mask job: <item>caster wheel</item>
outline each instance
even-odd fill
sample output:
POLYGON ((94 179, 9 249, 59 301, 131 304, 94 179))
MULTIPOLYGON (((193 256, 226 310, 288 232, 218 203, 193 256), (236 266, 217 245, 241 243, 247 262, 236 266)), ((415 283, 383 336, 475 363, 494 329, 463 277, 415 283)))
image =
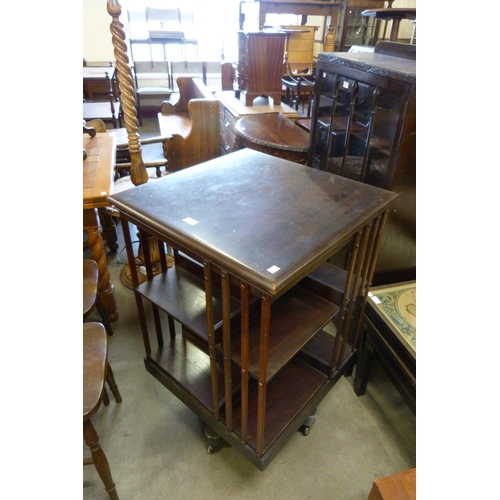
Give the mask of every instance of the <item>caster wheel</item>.
POLYGON ((303 427, 302 432, 303 436, 308 436, 310 431, 310 427, 303 427))
POLYGON ((214 432, 209 426, 205 426, 205 436, 207 439, 208 444, 207 449, 207 453, 210 454, 215 454, 218 449, 217 447, 219 443, 220 439, 219 435, 214 432))

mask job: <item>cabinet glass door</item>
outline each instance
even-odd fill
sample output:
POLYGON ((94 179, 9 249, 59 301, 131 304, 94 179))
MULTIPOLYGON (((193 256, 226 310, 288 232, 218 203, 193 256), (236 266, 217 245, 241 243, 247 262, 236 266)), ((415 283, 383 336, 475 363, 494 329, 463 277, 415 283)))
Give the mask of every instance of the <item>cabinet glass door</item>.
POLYGON ((319 96, 318 119, 313 131, 314 139, 312 162, 313 167, 374 185, 384 187, 389 166, 389 160, 395 139, 403 96, 365 83, 331 73, 322 72, 318 82, 319 88, 319 96))

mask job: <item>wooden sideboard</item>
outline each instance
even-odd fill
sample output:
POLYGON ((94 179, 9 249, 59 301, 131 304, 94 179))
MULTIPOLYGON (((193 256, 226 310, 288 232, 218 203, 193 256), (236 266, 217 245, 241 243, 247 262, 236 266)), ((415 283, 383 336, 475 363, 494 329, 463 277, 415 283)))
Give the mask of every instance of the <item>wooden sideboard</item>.
POLYGON ((294 121, 298 119, 298 112, 289 106, 283 103, 277 105, 271 104, 267 98, 259 97, 255 99, 252 106, 246 106, 242 100, 236 96, 234 91, 223 91, 216 94, 220 102, 220 138, 221 154, 226 154, 235 151, 236 141, 235 124, 239 118, 261 114, 281 114, 289 118, 294 121))

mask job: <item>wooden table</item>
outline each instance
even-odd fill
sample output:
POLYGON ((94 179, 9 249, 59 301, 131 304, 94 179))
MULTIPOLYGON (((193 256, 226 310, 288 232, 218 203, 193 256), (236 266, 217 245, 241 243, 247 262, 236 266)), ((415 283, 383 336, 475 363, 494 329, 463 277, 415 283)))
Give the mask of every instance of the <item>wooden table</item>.
POLYGON ((236 122, 235 131, 238 138, 236 149, 240 149, 246 147, 288 160, 298 163, 305 164, 307 160, 309 137, 310 135, 288 118, 280 114, 263 114, 261 115, 253 115, 241 118, 236 122))
POLYGON ((416 468, 408 470, 375 480, 367 500, 416 500, 416 468))
POLYGON ((366 308, 363 320, 363 328, 360 338, 356 374, 354 388, 356 394, 361 397, 365 392, 372 364, 374 359, 378 361, 394 385, 414 414, 416 413, 416 281, 372 287, 366 303, 366 308))
POLYGON ((240 8, 239 19, 240 29, 244 28, 245 21, 253 15, 257 17, 258 21, 258 28, 262 30, 265 24, 265 19, 267 14, 294 14, 302 16, 302 25, 307 24, 307 15, 322 16, 329 18, 328 25, 328 32, 325 38, 324 51, 329 52, 334 50, 335 37, 334 32, 338 24, 339 11, 342 4, 341 0, 306 1, 296 0, 283 0, 281 1, 240 1, 240 8))
POLYGON ((369 9, 362 12, 362 16, 367 16, 374 17, 378 20, 392 20, 390 36, 389 40, 395 42, 397 39, 399 30, 400 22, 403 19, 415 20, 416 16, 416 8, 380 8, 376 9, 369 9))
POLYGON ((99 293, 110 321, 116 321, 118 317, 114 292, 114 287, 110 281, 110 275, 107 265, 107 257, 104 251, 104 245, 100 230, 98 214, 98 209, 109 205, 107 198, 112 192, 116 145, 115 138, 105 133, 98 133, 94 138, 83 134, 83 149, 87 152, 87 157, 83 162, 83 228, 87 235, 88 244, 92 252, 92 259, 97 262, 99 271, 99 293))
POLYGON ((118 97, 118 92, 116 78, 115 66, 83 66, 83 93, 85 98, 90 101, 94 101, 98 96, 104 96, 104 98, 100 97, 101 100, 109 101, 109 88, 106 87, 106 74, 107 74, 111 83, 111 89, 113 97, 118 97))
POLYGON ((387 212, 398 196, 394 193, 248 149, 244 149, 186 169, 110 197, 110 202, 119 210, 129 261, 134 258, 130 225, 139 230, 140 240, 152 236, 174 250, 175 266, 168 269, 164 245, 159 245, 162 273, 154 277, 151 259, 145 251, 146 283, 139 284, 135 266, 131 270, 146 355, 145 368, 202 419, 215 434, 219 435, 260 469, 264 469, 293 435, 314 415, 317 406, 340 377, 351 370, 355 357, 355 331, 354 309, 366 296, 387 212), (332 265, 327 260, 352 241, 353 252, 346 270, 332 265), (335 335, 325 331, 323 327, 336 319, 335 335), (150 311, 155 322, 148 322, 145 311, 150 311), (182 331, 174 328, 174 319, 182 326, 182 331), (168 323, 169 336, 165 337, 163 330, 168 323))

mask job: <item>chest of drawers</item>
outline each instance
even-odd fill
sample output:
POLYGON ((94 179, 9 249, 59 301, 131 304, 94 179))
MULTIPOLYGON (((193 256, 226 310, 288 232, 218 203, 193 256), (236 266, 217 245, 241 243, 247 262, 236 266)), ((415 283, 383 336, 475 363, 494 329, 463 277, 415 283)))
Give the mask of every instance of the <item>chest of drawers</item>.
POLYGON ((251 106, 256 97, 263 96, 272 98, 275 104, 281 104, 281 78, 283 73, 284 53, 287 33, 276 31, 263 30, 254 32, 238 31, 238 60, 236 73, 237 87, 241 93, 246 106, 251 106))

